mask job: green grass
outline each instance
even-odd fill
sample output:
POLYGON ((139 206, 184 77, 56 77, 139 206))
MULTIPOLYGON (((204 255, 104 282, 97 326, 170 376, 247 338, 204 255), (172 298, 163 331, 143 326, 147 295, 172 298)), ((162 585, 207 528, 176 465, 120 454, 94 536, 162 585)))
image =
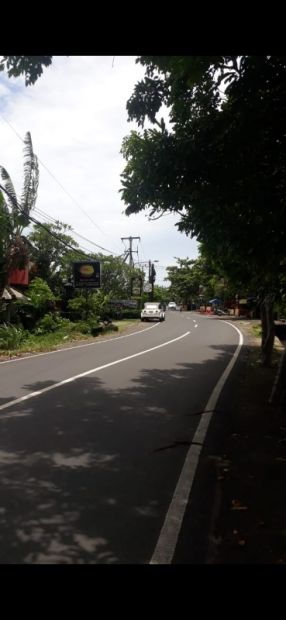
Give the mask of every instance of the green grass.
MULTIPOLYGON (((41 335, 29 334, 28 337, 15 349, 0 349, 0 356, 13 356, 25 353, 32 353, 49 351, 54 350, 60 345, 68 344, 76 341, 91 340, 92 338, 91 334, 84 334, 74 331, 67 331, 63 329, 41 335)), ((124 332, 130 325, 135 325, 140 322, 136 319, 129 319, 131 320, 114 321, 114 325, 118 326, 118 332, 113 334, 115 335, 120 332, 124 332)), ((109 335, 113 332, 106 332, 109 335)))

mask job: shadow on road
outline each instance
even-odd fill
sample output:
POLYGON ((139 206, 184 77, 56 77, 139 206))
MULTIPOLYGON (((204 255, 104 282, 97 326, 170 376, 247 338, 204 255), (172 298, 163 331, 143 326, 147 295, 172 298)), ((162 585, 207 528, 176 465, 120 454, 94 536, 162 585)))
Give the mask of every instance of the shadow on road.
MULTIPOLYGON (((197 363, 178 364, 166 370, 147 367, 138 372, 125 389, 116 384, 116 369, 114 370, 115 386, 109 384, 108 373, 85 377, 0 412, 0 480, 1 490, 0 513, 0 563, 145 563, 150 560, 185 457, 200 416, 209 396, 209 391, 216 383, 236 347, 232 346, 214 346, 214 359, 197 363)), ((32 382, 25 387, 29 393, 53 384, 48 382, 32 382)))

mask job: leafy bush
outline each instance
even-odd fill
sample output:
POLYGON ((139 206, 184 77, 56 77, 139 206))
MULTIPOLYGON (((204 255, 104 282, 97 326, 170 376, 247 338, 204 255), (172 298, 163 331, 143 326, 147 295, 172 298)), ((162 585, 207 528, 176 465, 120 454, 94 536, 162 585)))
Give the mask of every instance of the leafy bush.
POLYGON ((0 349, 9 350, 17 349, 20 345, 27 337, 27 333, 23 330, 13 325, 4 324, 0 326, 0 349))
POLYGON ((56 297, 55 296, 46 282, 37 276, 31 283, 27 291, 27 295, 30 299, 30 304, 34 311, 35 318, 43 317, 47 313, 55 308, 56 297))
POLYGON ((69 310, 73 311, 75 320, 77 318, 84 320, 93 319, 97 321, 105 316, 107 312, 108 302, 108 296, 104 295, 103 291, 97 291, 96 293, 92 292, 88 292, 86 296, 80 294, 75 297, 68 302, 68 306, 69 310))
POLYGON ((73 331, 74 324, 66 318, 62 318, 56 314, 48 313, 37 322, 35 332, 37 335, 54 332, 58 330, 67 331, 73 331))
POLYGON ((77 331, 83 334, 89 334, 90 332, 90 326, 88 322, 84 321, 79 321, 73 324, 75 325, 74 331, 77 331))
POLYGON ((35 332, 38 335, 46 333, 54 332, 54 331, 58 330, 59 326, 57 321, 55 317, 51 313, 47 313, 37 322, 35 332))

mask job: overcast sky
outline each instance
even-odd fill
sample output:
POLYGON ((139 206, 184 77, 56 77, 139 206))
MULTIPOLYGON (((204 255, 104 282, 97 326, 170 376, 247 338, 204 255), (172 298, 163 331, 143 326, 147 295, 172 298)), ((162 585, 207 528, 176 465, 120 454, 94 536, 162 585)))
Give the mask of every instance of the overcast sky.
MULTIPOLYGON (((165 265, 175 264, 175 257, 196 258, 198 253, 196 242, 177 231, 175 224, 178 218, 169 215, 152 222, 143 213, 127 217, 124 213, 124 204, 120 197, 120 174, 123 170, 125 162, 120 152, 122 140, 137 125, 127 122, 126 102, 132 93, 134 85, 144 74, 143 66, 135 64, 135 57, 111 56, 69 57, 54 57, 52 65, 46 69, 34 86, 25 87, 23 78, 9 79, 0 72, 0 162, 9 173, 19 196, 21 192, 23 175, 23 145, 15 131, 23 138, 26 132, 30 131, 35 152, 41 161, 39 189, 36 207, 50 216, 71 225, 76 232, 116 254, 121 254, 128 245, 121 242, 121 237, 141 236, 141 243, 134 242, 134 248, 139 250, 139 261, 158 260, 156 267, 158 284, 164 284, 165 265), (51 172, 70 195, 69 197, 45 168, 51 172)), ((75 240, 83 247, 96 252, 95 247, 74 235, 75 240)))

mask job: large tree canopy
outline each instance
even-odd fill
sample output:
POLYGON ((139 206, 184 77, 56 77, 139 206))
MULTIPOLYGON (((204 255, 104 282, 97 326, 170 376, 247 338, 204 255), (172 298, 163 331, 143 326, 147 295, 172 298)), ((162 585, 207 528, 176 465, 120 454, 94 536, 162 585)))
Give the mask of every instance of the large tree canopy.
POLYGON ((127 107, 130 120, 135 120, 142 128, 146 120, 155 126, 140 132, 132 132, 123 142, 122 151, 127 163, 122 175, 122 193, 127 215, 146 209, 151 216, 159 216, 166 211, 178 212, 178 227, 204 244, 208 252, 231 277, 255 284, 263 299, 273 297, 278 289, 281 275, 285 268, 285 235, 286 213, 285 177, 286 135, 286 57, 257 56, 239 57, 222 56, 218 57, 142 57, 138 59, 146 68, 146 78, 136 85, 127 107), (163 104, 169 109, 170 128, 157 118, 163 104))

